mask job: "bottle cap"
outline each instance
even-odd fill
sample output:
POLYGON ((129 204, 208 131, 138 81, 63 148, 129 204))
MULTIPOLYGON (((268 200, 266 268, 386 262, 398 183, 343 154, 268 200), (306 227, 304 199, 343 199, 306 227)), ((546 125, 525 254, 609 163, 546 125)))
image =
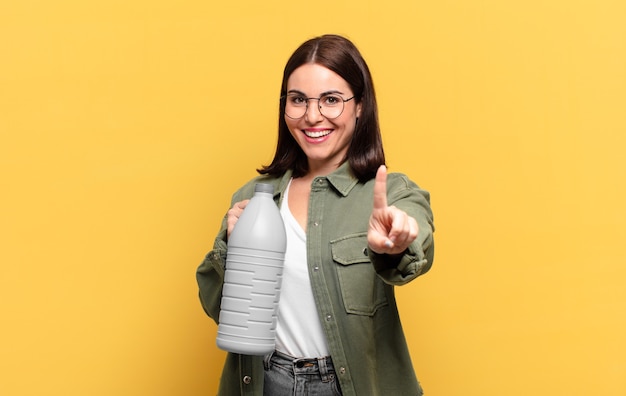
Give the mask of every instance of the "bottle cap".
POLYGON ((270 184, 262 183, 257 183, 255 186, 255 192, 262 192, 272 194, 274 193, 274 186, 270 184))

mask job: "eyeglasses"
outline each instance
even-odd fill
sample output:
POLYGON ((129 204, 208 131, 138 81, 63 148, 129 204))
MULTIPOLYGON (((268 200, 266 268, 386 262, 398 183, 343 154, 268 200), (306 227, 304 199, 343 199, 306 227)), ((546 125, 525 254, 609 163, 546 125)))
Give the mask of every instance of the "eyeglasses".
POLYGON ((290 118, 295 119, 300 119, 306 114, 310 100, 318 100, 318 107, 321 115, 328 119, 333 119, 339 117, 342 113, 344 109, 344 103, 354 99, 355 96, 345 99, 337 94, 325 94, 317 98, 309 98, 299 93, 290 93, 281 97, 281 100, 285 99, 285 115, 290 118))

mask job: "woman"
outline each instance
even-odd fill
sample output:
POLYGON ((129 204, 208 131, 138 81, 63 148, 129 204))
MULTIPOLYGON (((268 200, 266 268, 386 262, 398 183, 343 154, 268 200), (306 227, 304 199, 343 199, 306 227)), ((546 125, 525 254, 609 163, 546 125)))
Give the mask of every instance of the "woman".
POLYGON ((434 255, 432 214, 428 194, 402 174, 387 174, 378 122, 376 98, 369 69, 356 47, 342 36, 327 35, 308 40, 295 51, 286 64, 281 89, 277 148, 273 162, 257 171, 261 174, 236 192, 214 245, 197 271, 201 302, 207 314, 218 322, 228 237, 259 182, 274 184, 275 200, 281 211, 288 235, 277 328, 276 351, 267 357, 228 354, 220 383, 219 395, 383 395, 421 395, 422 391, 414 372, 397 310, 393 286, 406 284, 430 269, 434 255))

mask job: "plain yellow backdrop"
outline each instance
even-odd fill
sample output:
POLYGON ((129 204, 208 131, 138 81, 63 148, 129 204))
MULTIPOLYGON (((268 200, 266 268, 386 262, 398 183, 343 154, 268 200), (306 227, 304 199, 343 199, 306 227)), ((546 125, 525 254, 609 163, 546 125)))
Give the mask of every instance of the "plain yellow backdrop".
POLYGON ((278 95, 283 64, 303 40, 322 33, 340 33, 354 40, 370 64, 376 85, 386 152, 391 171, 402 171, 431 192, 436 224, 437 254, 432 272, 396 292, 416 371, 429 396, 589 395, 620 396, 626 395, 626 158, 626 4, 623 0, 437 1, 403 1, 339 0, 322 2, 142 0, 126 1, 4 1, 0 8, 0 184, 0 394, 4 396, 49 395, 199 396, 215 394, 224 354, 215 347, 216 325, 205 316, 196 297, 195 269, 209 249, 233 191, 271 159, 276 140, 278 95))

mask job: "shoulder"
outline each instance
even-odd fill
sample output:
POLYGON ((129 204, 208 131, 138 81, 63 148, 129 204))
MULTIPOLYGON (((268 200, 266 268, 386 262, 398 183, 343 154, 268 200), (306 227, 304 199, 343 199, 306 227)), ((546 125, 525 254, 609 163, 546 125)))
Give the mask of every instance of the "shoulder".
POLYGON ((284 188, 283 186, 286 175, 281 176, 277 177, 266 175, 261 175, 253 178, 248 181, 242 186, 234 193, 232 198, 233 202, 237 202, 242 200, 249 199, 254 195, 255 185, 259 183, 272 184, 274 188, 275 193, 281 192, 284 188))
POLYGON ((397 197, 415 195, 421 196, 429 200, 430 196, 429 192, 419 187, 417 183, 410 179, 406 174, 394 172, 387 175, 387 188, 388 196, 392 198, 395 196, 397 197))
MULTIPOLYGON (((407 176, 406 174, 397 172, 387 173, 387 188, 388 192, 390 191, 399 190, 420 189, 418 185, 407 176)), ((372 178, 361 184, 367 188, 373 188, 375 182, 375 178, 372 178)))
POLYGON ((393 172, 388 174, 387 181, 388 179, 388 184, 395 185, 401 188, 419 188, 418 184, 411 179, 404 173, 393 172))

